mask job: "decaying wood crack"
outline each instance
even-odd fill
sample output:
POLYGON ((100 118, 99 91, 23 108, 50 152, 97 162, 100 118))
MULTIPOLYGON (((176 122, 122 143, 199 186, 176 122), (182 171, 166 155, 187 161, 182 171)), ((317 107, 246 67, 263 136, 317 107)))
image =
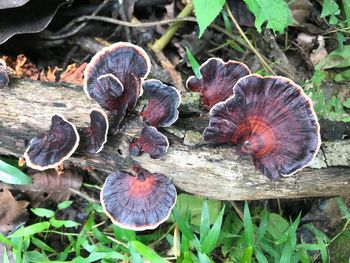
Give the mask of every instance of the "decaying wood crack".
MULTIPOLYGON (((315 169, 307 168, 291 177, 273 181, 261 175, 253 166, 251 160, 247 160, 234 153, 233 147, 222 147, 210 148, 206 146, 192 147, 183 144, 176 136, 172 136, 171 145, 166 156, 160 160, 152 160, 146 153, 135 159, 145 168, 153 172, 162 173, 170 177, 178 188, 184 191, 216 199, 231 200, 261 199, 274 198, 294 198, 320 196, 344 195, 350 192, 350 149, 348 141, 324 143, 324 158, 317 159, 314 166, 327 168, 315 169), (326 157, 328 167, 324 162, 326 157)), ((85 127, 89 120, 89 112, 96 104, 85 96, 81 87, 71 86, 63 86, 57 83, 44 83, 36 81, 22 80, 14 80, 8 88, 0 91, 0 100, 3 104, 0 108, 0 155, 7 155, 21 157, 31 138, 47 130, 51 122, 51 115, 58 113, 62 114, 78 127, 85 127)), ((81 167, 88 167, 108 173, 128 167, 125 158, 125 146, 133 133, 140 128, 135 118, 126 119, 124 131, 128 134, 120 134, 109 137, 104 149, 101 153, 94 155, 85 155, 79 151, 68 160, 81 167)), ((181 121, 186 123, 186 118, 181 121)))

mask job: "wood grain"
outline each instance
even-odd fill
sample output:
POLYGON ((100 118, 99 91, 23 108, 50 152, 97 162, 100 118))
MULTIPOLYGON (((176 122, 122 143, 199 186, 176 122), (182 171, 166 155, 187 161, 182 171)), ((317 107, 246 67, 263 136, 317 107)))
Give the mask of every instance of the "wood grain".
MULTIPOLYGON (((195 194, 212 198, 226 200, 245 200, 279 198, 294 198, 323 196, 346 195, 350 194, 350 149, 349 140, 326 143, 324 147, 325 151, 320 151, 317 163, 313 166, 326 167, 321 169, 313 169, 307 168, 293 176, 272 181, 262 176, 260 172, 256 171, 250 159, 235 154, 233 147, 220 147, 210 148, 205 145, 188 146, 183 144, 182 140, 170 134, 169 138, 171 145, 166 156, 160 160, 152 160, 145 154, 134 159, 151 172, 159 172, 171 177, 178 189, 195 194), (341 156, 333 158, 341 152, 341 156), (327 163, 327 159, 334 161, 327 163)), ((87 126, 89 121, 89 110, 97 105, 86 97, 81 87, 65 86, 61 84, 24 80, 14 80, 9 88, 0 90, 0 155, 8 155, 21 157, 31 139, 49 128, 52 114, 60 113, 79 128, 87 126)), ((87 167, 108 173, 121 169, 127 169, 127 163, 125 159, 128 143, 140 128, 137 118, 131 117, 126 120, 120 133, 110 136, 102 152, 96 155, 87 155, 80 149, 68 160, 81 167, 87 167)), ((187 119, 182 119, 180 123, 186 123, 187 119)))

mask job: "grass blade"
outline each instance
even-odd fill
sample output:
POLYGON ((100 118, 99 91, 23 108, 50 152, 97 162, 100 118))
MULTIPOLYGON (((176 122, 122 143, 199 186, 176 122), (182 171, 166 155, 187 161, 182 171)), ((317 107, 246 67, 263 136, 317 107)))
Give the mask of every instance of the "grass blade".
POLYGON ((147 246, 140 242, 135 240, 136 241, 131 241, 130 243, 136 251, 140 254, 146 259, 153 263, 163 263, 167 262, 161 257, 153 250, 147 246))
POLYGON ((245 201, 244 210, 244 218, 243 222, 244 226, 244 235, 245 241, 247 246, 253 246, 254 238, 254 230, 252 221, 249 209, 248 203, 249 202, 245 201))
POLYGON ((221 228, 225 206, 224 206, 221 211, 219 215, 214 224, 210 230, 203 243, 201 247, 201 252, 204 253, 208 254, 216 247, 217 243, 221 228))
POLYGON ((189 62, 193 71, 195 75, 198 79, 201 79, 202 77, 201 73, 199 69, 200 69, 200 65, 199 64, 192 54, 189 48, 187 46, 186 49, 186 53, 189 60, 189 62))
POLYGON ((50 227, 50 223, 48 222, 40 222, 42 223, 38 223, 22 228, 21 228, 16 231, 12 234, 10 236, 11 238, 16 237, 26 237, 31 236, 37 233, 39 233, 43 231, 48 229, 50 227))
POLYGON ((15 167, 10 165, 5 162, 1 160, 0 161, 0 181, 4 182, 5 183, 12 184, 27 185, 31 183, 32 182, 31 178, 22 172, 22 171, 15 167))
POLYGON ((205 239, 206 238, 208 234, 210 229, 209 216, 209 211, 207 202, 206 199, 203 203, 202 208, 201 218, 200 225, 200 237, 201 245, 205 239))

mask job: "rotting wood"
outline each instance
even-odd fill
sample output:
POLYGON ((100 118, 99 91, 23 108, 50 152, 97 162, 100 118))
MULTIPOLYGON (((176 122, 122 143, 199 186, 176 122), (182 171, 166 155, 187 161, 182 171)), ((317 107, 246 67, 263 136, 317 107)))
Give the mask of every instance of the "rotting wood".
MULTIPOLYGON (((350 156, 350 150, 349 141, 337 142, 345 151, 345 157, 340 166, 317 169, 307 168, 293 176, 272 181, 262 176, 260 172, 255 170, 251 161, 235 154, 232 147, 224 147, 210 148, 204 145, 193 147, 186 146, 172 136, 170 148, 166 156, 160 160, 152 160, 145 154, 135 159, 145 168, 153 172, 163 173, 173 179, 176 186, 184 191, 216 199, 233 200, 280 198, 295 198, 319 196, 347 195, 350 191, 350 166, 350 156)), ((0 154, 21 157, 25 150, 30 139, 48 129, 53 114, 61 113, 78 127, 83 127, 88 124, 90 108, 98 106, 84 95, 81 87, 65 86, 59 83, 45 83, 26 80, 15 80, 8 89, 0 90, 0 154)), ((126 143, 139 127, 135 118, 130 118, 126 125, 127 134, 110 136, 102 152, 96 155, 86 155, 79 151, 69 160, 80 167, 91 167, 107 173, 128 167, 124 158, 126 143)), ((322 167, 326 166, 328 156, 338 152, 337 143, 332 142, 332 147, 326 144, 327 150, 320 152, 319 162, 324 163, 316 166, 322 167)))

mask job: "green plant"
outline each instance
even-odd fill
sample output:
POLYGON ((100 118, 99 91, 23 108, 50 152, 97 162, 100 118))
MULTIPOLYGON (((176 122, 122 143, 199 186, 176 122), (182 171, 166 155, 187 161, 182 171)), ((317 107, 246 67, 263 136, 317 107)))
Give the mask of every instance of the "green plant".
MULTIPOLYGON (((16 167, 12 165, 11 165, 4 161, 0 159, 0 181, 10 184, 17 184, 26 185, 31 183, 32 181, 30 177, 29 177, 16 167)), ((13 160, 8 160, 6 161, 10 162, 13 160)))

